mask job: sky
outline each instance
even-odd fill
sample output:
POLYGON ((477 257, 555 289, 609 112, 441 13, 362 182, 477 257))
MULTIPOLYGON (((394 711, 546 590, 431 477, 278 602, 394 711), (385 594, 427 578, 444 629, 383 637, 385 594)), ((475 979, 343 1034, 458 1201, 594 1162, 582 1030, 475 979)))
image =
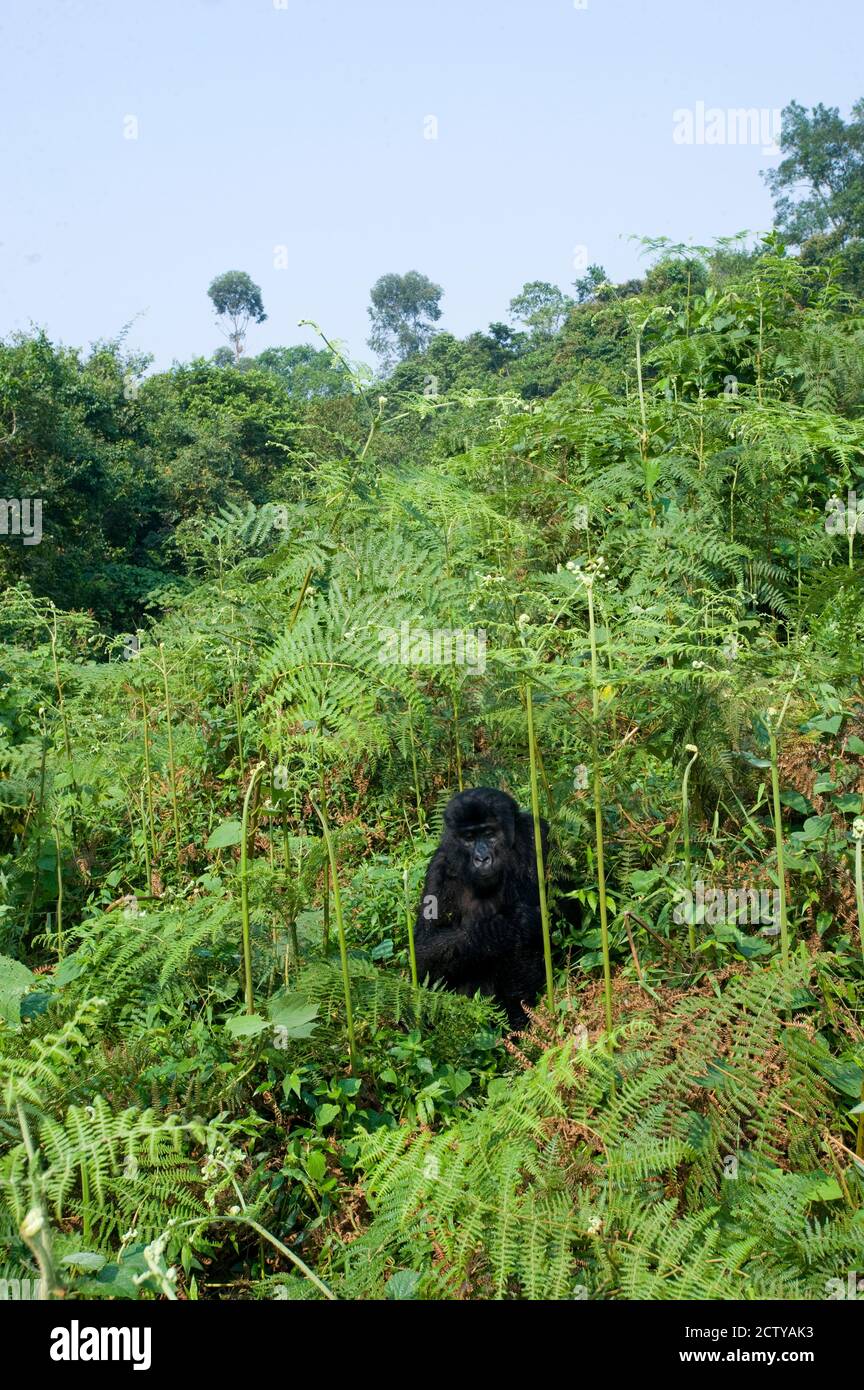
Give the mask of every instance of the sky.
POLYGON ((2 0, 0 114, 0 337, 39 326, 54 340, 83 348, 126 332, 126 347, 152 355, 156 369, 211 353, 223 343, 206 290, 215 274, 243 269, 260 285, 269 319, 249 332, 247 352, 314 339, 297 321, 307 317, 367 363, 369 289, 381 273, 419 269, 445 288, 440 326, 460 336, 507 316, 509 302, 527 280, 547 280, 568 291, 587 263, 600 263, 614 281, 641 273, 648 264, 635 236, 699 242, 771 226, 771 199, 759 173, 779 162, 770 145, 772 113, 792 100, 848 108, 864 94, 864 5, 861 0, 563 0, 149 0, 2 0), (742 142, 732 110, 764 111, 764 129, 742 142))

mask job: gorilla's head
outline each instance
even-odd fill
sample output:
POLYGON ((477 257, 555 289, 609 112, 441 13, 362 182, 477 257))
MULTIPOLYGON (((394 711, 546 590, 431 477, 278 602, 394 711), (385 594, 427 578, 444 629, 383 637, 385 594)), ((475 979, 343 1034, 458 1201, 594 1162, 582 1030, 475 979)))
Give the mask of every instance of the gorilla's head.
POLYGON ((509 795, 492 788, 476 788, 459 793, 451 799, 443 815, 454 858, 458 862, 460 873, 478 892, 491 892, 497 887, 507 869, 515 839, 517 804, 509 795))

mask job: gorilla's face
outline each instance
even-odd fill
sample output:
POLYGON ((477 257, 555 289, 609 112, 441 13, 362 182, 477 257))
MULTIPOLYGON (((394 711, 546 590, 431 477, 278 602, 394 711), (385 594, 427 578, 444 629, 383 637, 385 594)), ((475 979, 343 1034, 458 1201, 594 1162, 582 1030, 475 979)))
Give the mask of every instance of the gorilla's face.
POLYGON ((462 865, 461 873, 478 892, 488 893, 495 889, 506 871, 515 837, 515 802, 505 794, 491 789, 475 789, 455 796, 445 812, 445 821, 453 841, 457 844, 462 865))

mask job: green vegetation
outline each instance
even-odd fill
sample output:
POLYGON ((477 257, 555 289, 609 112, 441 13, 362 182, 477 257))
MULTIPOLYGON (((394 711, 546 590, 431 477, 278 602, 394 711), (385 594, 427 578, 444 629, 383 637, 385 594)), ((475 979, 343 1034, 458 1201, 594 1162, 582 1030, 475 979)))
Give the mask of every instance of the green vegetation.
MULTIPOLYGON (((390 374, 370 381, 331 343, 242 354, 245 323, 264 315, 260 299, 212 297, 233 320, 231 353, 153 373, 118 341, 81 354, 34 334, 0 344, 0 496, 45 499, 41 543, 3 536, 0 564, 0 1274, 85 1298, 826 1298, 864 1266, 864 689, 864 506, 864 308, 856 275, 859 115, 854 117, 831 245, 813 210, 753 246, 679 247, 657 242, 645 279, 614 287, 595 266, 570 295, 534 280, 511 303, 513 321, 461 339, 433 330, 441 291, 423 276, 381 277, 372 298, 390 374), (490 1002, 415 986, 409 923, 449 794, 468 785, 500 785, 551 821, 549 984, 525 1034, 510 1039, 490 1002), (474 660, 434 661, 434 633, 473 635, 474 660), (567 925, 554 884, 582 906, 581 928, 567 925)), ((794 109, 784 153, 804 170, 826 115, 794 109)))

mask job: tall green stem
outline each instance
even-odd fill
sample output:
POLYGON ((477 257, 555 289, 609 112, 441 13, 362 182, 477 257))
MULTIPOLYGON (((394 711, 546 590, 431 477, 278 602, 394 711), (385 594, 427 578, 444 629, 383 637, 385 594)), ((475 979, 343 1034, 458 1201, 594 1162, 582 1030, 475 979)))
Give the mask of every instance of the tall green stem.
POLYGON ((330 865, 328 860, 324 870, 324 889, 322 923, 322 949, 325 959, 329 953, 330 941, 330 865))
MULTIPOLYGON (((296 970, 299 965, 300 951, 296 919, 292 908, 292 919, 288 925, 291 950, 292 968, 296 970)), ((287 810, 283 818, 284 866, 287 884, 292 863, 290 843, 290 831, 287 810)), ((287 980, 287 954, 286 956, 286 982, 287 980)), ((298 883, 300 879, 300 873, 298 864, 298 883)))
POLYGON ((862 853, 864 853, 864 818, 857 817, 853 824, 853 836, 855 840, 855 884, 859 934, 859 943, 864 957, 864 866, 862 866, 862 853))
MULTIPOLYGON (((769 734, 769 751, 771 771, 773 818, 777 858, 779 898, 780 902, 781 953, 784 964, 788 963, 789 941, 784 845, 779 782, 779 769, 778 736, 783 723, 792 693, 790 687, 778 717, 775 709, 768 709, 766 721, 769 734)), ((797 665, 792 680, 793 686, 797 677, 799 669, 797 665)))
POLYGON ((169 775, 178 873, 181 872, 181 857, 180 834, 176 771, 173 737, 173 714, 170 697, 164 644, 160 642, 159 646, 160 660, 160 669, 163 680, 167 732, 169 775))
POLYGON ((647 421, 643 382, 641 347, 642 334, 645 324, 636 331, 635 344, 635 351, 638 397, 639 401, 642 432, 640 446, 644 459, 647 439, 647 421))
POLYGON ((546 980, 547 1003, 550 1011, 554 1011, 554 987, 551 950, 551 941, 540 818, 537 769, 537 753, 533 711, 533 697, 531 685, 526 682, 525 696, 529 753, 531 803, 534 832, 535 855, 539 894, 546 980))
POLYGON ((64 953, 63 924, 63 881, 61 844, 58 824, 55 820, 53 827, 53 832, 56 850, 57 903, 56 908, 57 952, 58 958, 62 958, 64 953))
POLYGON ((403 866, 403 895, 405 907, 407 935, 409 951, 409 957, 412 986, 416 990, 418 986, 418 982, 414 934, 414 925, 409 892, 409 880, 408 867, 403 866))
POLYGON ((265 763, 259 763, 254 770, 250 779, 244 799, 241 827, 240 860, 241 906, 245 1002, 247 1015, 254 1013, 254 1004, 252 974, 251 936, 248 891, 249 854, 248 847, 248 831, 250 807, 257 782, 265 768, 265 763))
MULTIPOLYGON (((157 856, 157 851, 155 833, 155 822, 153 804, 152 775, 150 756, 149 733, 149 710, 146 695, 142 689, 142 730, 147 810, 147 830, 149 831, 151 856, 155 860, 157 856)), ((151 891, 148 878, 148 893, 151 891)))
POLYGON ((780 905, 781 953, 784 964, 788 962, 789 943, 785 872, 784 843, 781 810, 779 780, 777 735, 775 730, 772 726, 769 730, 772 791, 773 817, 777 858, 778 882, 780 905))
POLYGON ((240 774, 241 780, 245 772, 245 767, 243 741, 243 716, 239 685, 239 680, 232 670, 233 698, 240 774))
POLYGON ((325 814, 312 800, 311 804, 321 822, 327 849, 333 887, 333 899, 339 942, 350 1059, 352 1071, 357 1071, 357 1064, 349 972, 348 968, 347 947, 335 852, 328 822, 325 814))
POLYGON ((682 781, 682 830, 684 843, 685 863, 685 885, 687 890, 690 913, 689 928, 689 942, 691 953, 695 953, 696 947, 695 924, 693 920, 693 911, 692 878, 688 786, 690 771, 698 756, 698 749, 696 745, 688 744, 685 751, 692 752, 692 756, 686 767, 682 781))
POLYGON ((40 1152, 36 1146, 30 1131, 24 1107, 20 1099, 15 1100, 16 1112, 27 1158, 27 1184, 30 1196, 30 1206, 19 1228, 20 1235, 31 1250, 40 1272, 41 1298, 49 1301, 62 1292, 60 1281, 57 1271, 50 1228, 46 1212, 47 1204, 44 1177, 40 1165, 40 1152))
POLYGON ((73 786, 75 787, 75 774, 70 735, 66 711, 64 693, 57 652, 57 616, 54 610, 52 623, 49 627, 49 631, 53 668, 64 740, 65 751, 73 786))
POLYGON ((460 730, 458 701, 454 687, 452 694, 453 718, 453 729, 457 785, 460 792, 464 789, 460 742, 460 730))
POLYGON ((146 892, 149 896, 152 891, 152 868, 148 828, 148 819, 146 805, 146 796, 142 787, 139 804, 141 814, 144 860, 145 858, 145 872, 146 892))
POLYGON ((418 816, 418 822, 420 829, 424 829, 425 824, 420 787, 415 733, 410 701, 408 701, 407 706, 409 737, 411 748, 411 753, 415 798, 418 816))
POLYGON ((593 592, 594 576, 590 575, 586 580, 591 658, 592 716, 591 745, 597 874, 604 978, 604 998, 606 1029, 611 1038, 613 1024, 612 1013, 612 988, 604 857, 602 794, 599 749, 599 679, 593 592))

